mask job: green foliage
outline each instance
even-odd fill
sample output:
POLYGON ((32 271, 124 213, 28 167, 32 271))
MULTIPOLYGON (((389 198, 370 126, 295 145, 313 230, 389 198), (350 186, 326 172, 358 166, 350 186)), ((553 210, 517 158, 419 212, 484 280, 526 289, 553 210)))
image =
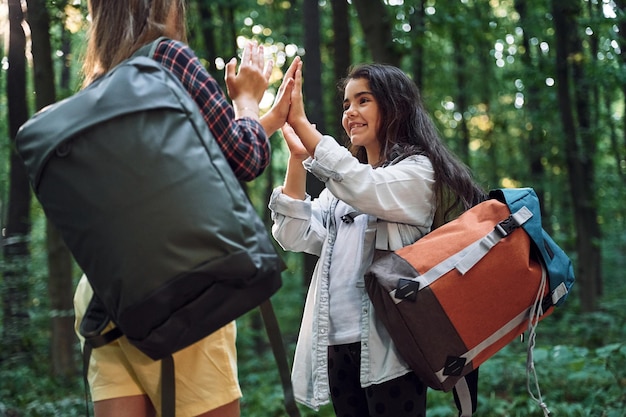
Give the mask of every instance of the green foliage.
MULTIPOLYGON (((555 416, 624 417, 626 408, 626 295, 626 283, 621 277, 621 270, 607 269, 606 273, 617 278, 607 280, 608 291, 604 297, 601 312, 580 314, 576 297, 570 297, 563 306, 539 323, 534 362, 543 399, 555 416)), ((65 382, 50 377, 48 356, 50 335, 45 303, 34 303, 31 312, 33 318, 32 333, 34 350, 26 364, 6 360, 0 364, 0 416, 6 415, 7 410, 17 410, 25 416, 66 416, 85 415, 84 390, 80 374, 65 382)), ((284 416, 283 394, 276 365, 258 310, 253 310, 238 320, 239 375, 244 396, 242 400, 242 416, 284 416)), ((480 367, 478 415, 482 417, 513 417, 542 416, 541 411, 526 390, 526 344, 515 340, 480 367)), ((285 254, 288 269, 283 276, 283 287, 272 300, 281 327, 289 364, 292 359, 305 295, 299 255, 285 254)), ((429 390, 428 417, 452 417, 456 415, 451 393, 429 390)), ((327 405, 317 413, 304 407, 299 407, 303 417, 333 417, 332 406, 327 405)), ((44 277, 40 275, 34 288, 33 299, 45 299, 44 277)), ((77 350, 77 364, 80 358, 77 350)))
MULTIPOLYGON (((412 20, 415 9, 410 1, 388 8, 396 20, 393 30, 395 48, 402 54, 402 69, 415 76, 415 60, 424 59, 422 95, 447 144, 461 154, 460 121, 466 121, 470 136, 469 164, 487 189, 508 185, 531 186, 543 190, 548 222, 557 241, 571 254, 575 240, 564 147, 557 106, 556 88, 549 82, 554 75, 554 35, 548 2, 533 2, 522 21, 512 0, 481 2, 446 2, 426 1, 427 11, 423 36, 417 36, 412 20), (541 175, 530 173, 530 150, 541 155, 541 175), (458 84, 455 51, 463 55, 465 84, 458 84), (458 97, 462 91, 467 97, 467 108, 459 108, 458 97), (524 31, 531 38, 527 51, 521 42, 524 31), (418 44, 423 47, 421 58, 415 56, 418 44), (453 36, 462 36, 463 43, 455 43, 453 36)), ((626 199, 623 133, 624 115, 623 86, 625 74, 614 45, 619 43, 615 20, 595 14, 580 23, 587 44, 598 38, 598 53, 582 57, 590 86, 601 90, 596 106, 597 124, 593 126, 597 149, 594 161, 599 221, 604 233, 602 239, 604 292, 596 312, 581 314, 578 284, 566 304, 540 323, 535 352, 535 365, 543 398, 555 416, 626 417, 626 284, 624 279, 626 242, 624 203, 626 199)), ((16 412, 24 416, 85 416, 84 389, 80 374, 64 382, 50 376, 50 319, 46 282, 45 222, 39 206, 33 205, 32 257, 29 280, 31 324, 23 336, 32 348, 29 358, 0 357, 0 417, 16 412)), ((210 1, 218 51, 204 51, 201 30, 206 24, 195 14, 190 15, 191 42, 202 58, 212 56, 227 58, 234 55, 232 35, 256 39, 280 50, 293 42, 307 61, 299 2, 259 0, 210 1)), ((243 391, 242 410, 244 416, 284 416, 282 391, 276 365, 257 310, 238 320, 239 375, 243 391)), ((526 390, 526 345, 514 341, 481 367, 478 416, 486 417, 541 416, 541 412, 526 390)), ((284 254, 289 268, 284 275, 284 286, 272 301, 279 319, 290 364, 295 346, 306 292, 300 255, 284 254)), ((60 26, 66 1, 48 1, 52 17, 51 35, 57 72, 69 64, 71 76, 68 86, 58 89, 59 99, 75 91, 79 82, 78 73, 85 41, 83 30, 71 35, 72 57, 66 62, 61 53, 64 34, 60 26)), ((331 50, 333 39, 330 2, 320 1, 325 115, 328 131, 341 138, 336 121, 341 109, 333 105, 336 92, 331 50)), ((281 183, 287 157, 279 134, 272 137, 273 163, 262 177, 250 185, 249 194, 261 213, 265 212, 268 189, 281 183)), ((6 218, 10 145, 8 138, 6 94, 0 93, 0 216, 6 218)), ((352 62, 370 61, 371 57, 354 7, 350 8, 352 62)), ((429 390, 429 417, 456 417, 451 393, 429 390)), ((302 416, 334 416, 331 405, 316 413, 301 406, 302 416)), ((0 70, 0 90, 6 91, 6 60, 0 70)), ((220 82, 224 75, 212 66, 211 72, 220 82)), ((76 348, 76 364, 80 370, 80 354, 76 348)), ((201 0, 190 2, 193 13, 201 0)), ((83 1, 78 9, 86 17, 83 1)))
POLYGON ((68 417, 85 415, 86 405, 83 394, 82 380, 78 378, 64 383, 48 376, 48 370, 38 366, 13 368, 5 370, 6 365, 2 363, 2 377, 0 383, 0 416, 11 416, 50 417, 61 416, 68 417))

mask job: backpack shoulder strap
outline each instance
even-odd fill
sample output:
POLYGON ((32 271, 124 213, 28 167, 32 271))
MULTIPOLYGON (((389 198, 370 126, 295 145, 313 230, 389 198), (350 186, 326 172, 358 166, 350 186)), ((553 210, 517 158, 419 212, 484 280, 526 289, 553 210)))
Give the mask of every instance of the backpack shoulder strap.
POLYGON ((477 368, 459 380, 458 381, 453 388, 453 397, 459 413, 458 414, 459 417, 471 417, 476 412, 477 406, 478 380, 479 368, 477 368))
POLYGON ((152 58, 159 44, 163 41, 170 39, 166 37, 160 37, 149 43, 144 45, 135 52, 131 57, 142 56, 146 56, 152 58))
POLYGON ((94 294, 91 299, 79 327, 79 331, 85 340, 83 348, 83 379, 85 390, 85 395, 86 415, 89 416, 89 399, 88 376, 89 366, 92 349, 103 346, 121 337, 123 333, 117 326, 104 333, 102 333, 111 320, 100 299, 94 294))
POLYGON ((85 338, 85 346, 89 345, 92 348, 97 348, 105 345, 113 341, 122 336, 122 331, 116 327, 104 333, 102 333, 111 320, 109 315, 106 311, 103 304, 99 298, 94 293, 88 305, 84 316, 80 324, 79 331, 81 335, 85 338))

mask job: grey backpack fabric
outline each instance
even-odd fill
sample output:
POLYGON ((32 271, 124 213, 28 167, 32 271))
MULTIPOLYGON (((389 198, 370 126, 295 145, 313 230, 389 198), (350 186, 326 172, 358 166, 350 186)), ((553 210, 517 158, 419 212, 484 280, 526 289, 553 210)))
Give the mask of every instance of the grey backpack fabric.
MULTIPOLYGON (((26 165, 32 187, 48 218, 57 228, 94 290, 94 301, 132 343, 153 359, 161 359, 199 340, 268 299, 280 288, 283 264, 265 228, 207 126, 195 103, 177 78, 151 58, 157 42, 142 49, 139 54, 124 62, 82 91, 39 112, 20 129, 16 140, 17 150, 26 165)), ((98 334, 101 323, 93 322, 84 332, 98 334)))
POLYGON ((284 267, 262 222, 252 206, 193 101, 177 78, 148 56, 134 56, 79 93, 38 113, 21 128, 16 139, 18 152, 25 162, 32 186, 49 219, 58 229, 111 319, 133 344, 154 359, 160 359, 197 341, 269 298, 281 285, 280 274, 284 267))
POLYGON ((286 268, 260 219, 212 135, 197 106, 177 78, 151 58, 161 38, 146 46, 84 90, 39 112, 20 128, 16 140, 17 152, 24 161, 32 187, 48 218, 58 229, 71 252, 93 288, 94 295, 79 329, 86 339, 84 356, 85 378, 91 349, 102 346, 123 335, 136 347, 154 360, 162 359, 162 416, 175 416, 174 364, 171 355, 201 339, 255 307, 260 308, 279 369, 288 415, 298 417, 282 340, 270 298, 281 286, 281 272, 286 268), (114 330, 101 334, 109 321, 115 322, 114 330))

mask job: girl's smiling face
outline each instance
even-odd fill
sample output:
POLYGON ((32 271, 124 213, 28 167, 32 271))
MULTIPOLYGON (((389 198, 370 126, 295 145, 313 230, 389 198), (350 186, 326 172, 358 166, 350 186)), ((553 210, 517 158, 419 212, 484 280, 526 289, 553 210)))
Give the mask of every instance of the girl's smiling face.
POLYGON ((344 92, 342 125, 351 141, 354 146, 363 146, 366 150, 369 164, 373 165, 377 163, 380 157, 380 143, 378 140, 378 131, 380 123, 380 115, 378 103, 374 97, 370 89, 368 80, 364 78, 350 79, 347 83, 344 92))

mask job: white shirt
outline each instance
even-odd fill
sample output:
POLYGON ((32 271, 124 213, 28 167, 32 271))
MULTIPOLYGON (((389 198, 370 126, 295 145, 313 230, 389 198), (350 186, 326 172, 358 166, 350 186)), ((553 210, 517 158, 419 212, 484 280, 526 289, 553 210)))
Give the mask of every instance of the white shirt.
POLYGON ((406 363, 402 360, 382 323, 377 318, 364 286, 364 274, 371 263, 374 249, 395 250, 413 242, 430 230, 435 211, 434 174, 430 160, 423 156, 411 156, 393 165, 375 169, 369 165, 361 163, 331 137, 324 136, 316 148, 314 159, 305 160, 304 166, 327 185, 318 198, 312 201, 309 195, 305 200, 293 199, 282 193, 281 186, 275 189, 269 201, 273 222, 272 235, 285 250, 310 253, 319 257, 308 291, 293 364, 292 379, 296 400, 314 409, 329 402, 327 348, 330 344, 330 286, 331 264, 338 263, 354 264, 354 259, 349 259, 351 252, 346 244, 336 243, 343 238, 337 235, 350 229, 338 227, 336 220, 339 200, 363 213, 363 222, 356 223, 362 237, 362 241, 351 243, 362 245, 361 263, 356 265, 357 289, 359 308, 358 322, 361 346, 360 380, 363 387, 388 381, 410 372, 406 363))
POLYGON ((368 219, 366 215, 359 215, 349 220, 342 220, 343 216, 356 210, 340 200, 334 211, 337 233, 331 257, 329 275, 329 316, 330 320, 329 337, 329 344, 334 345, 351 343, 360 341, 361 289, 357 287, 360 279, 358 275, 362 265, 366 262, 363 251, 364 234, 368 219))

